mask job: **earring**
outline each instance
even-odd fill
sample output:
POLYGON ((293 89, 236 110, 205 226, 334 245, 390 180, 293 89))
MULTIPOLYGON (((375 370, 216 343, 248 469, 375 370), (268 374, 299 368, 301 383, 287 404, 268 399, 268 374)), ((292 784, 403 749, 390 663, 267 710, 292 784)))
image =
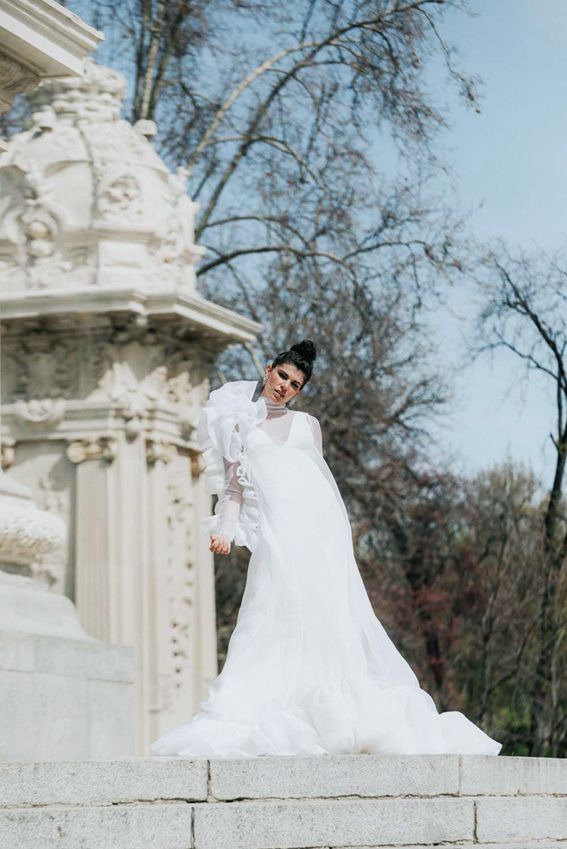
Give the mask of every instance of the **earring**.
POLYGON ((267 378, 267 374, 264 374, 263 380, 262 381, 263 385, 265 385, 267 378))
POLYGON ((296 398, 295 397, 289 401, 286 406, 289 407, 293 406, 293 405, 295 402, 296 398))

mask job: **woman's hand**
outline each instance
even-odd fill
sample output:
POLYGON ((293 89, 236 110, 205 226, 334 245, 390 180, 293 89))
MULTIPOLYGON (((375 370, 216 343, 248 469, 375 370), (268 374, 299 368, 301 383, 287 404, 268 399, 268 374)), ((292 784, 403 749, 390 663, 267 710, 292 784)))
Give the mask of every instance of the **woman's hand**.
POLYGON ((210 549, 213 553, 227 555, 231 552, 231 542, 226 536, 220 535, 211 535, 210 540, 210 549))

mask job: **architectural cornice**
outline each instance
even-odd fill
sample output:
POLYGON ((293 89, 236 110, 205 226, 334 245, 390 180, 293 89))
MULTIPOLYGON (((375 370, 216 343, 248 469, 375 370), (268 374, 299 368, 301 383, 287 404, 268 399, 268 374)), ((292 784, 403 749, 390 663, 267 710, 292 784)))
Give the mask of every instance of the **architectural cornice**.
POLYGON ((82 61, 93 52, 103 35, 85 23, 76 15, 51 0, 0 0, 0 51, 41 78, 53 76, 82 75, 82 61))
POLYGON ((252 342, 261 330, 260 324, 192 293, 149 292, 134 288, 86 287, 81 289, 40 291, 27 291, 13 294, 4 292, 0 295, 1 320, 6 331, 11 321, 39 318, 98 315, 107 316, 118 313, 134 315, 141 321, 151 318, 159 318, 165 321, 179 319, 199 330, 207 330, 214 336, 229 337, 235 341, 252 342))

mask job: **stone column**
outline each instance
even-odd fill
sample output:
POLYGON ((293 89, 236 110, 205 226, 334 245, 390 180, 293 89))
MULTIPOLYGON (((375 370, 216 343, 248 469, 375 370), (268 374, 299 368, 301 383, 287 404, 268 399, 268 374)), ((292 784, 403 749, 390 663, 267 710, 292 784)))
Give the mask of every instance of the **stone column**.
POLYGON ((99 639, 115 643, 124 642, 116 627, 112 627, 113 613, 108 600, 116 596, 116 587, 112 586, 114 573, 112 529, 113 524, 112 517, 116 516, 118 506, 113 498, 114 461, 116 454, 116 442, 108 437, 78 439, 69 443, 66 452, 68 459, 76 466, 75 479, 75 508, 74 515, 75 537, 75 600, 82 623, 91 634, 99 639))

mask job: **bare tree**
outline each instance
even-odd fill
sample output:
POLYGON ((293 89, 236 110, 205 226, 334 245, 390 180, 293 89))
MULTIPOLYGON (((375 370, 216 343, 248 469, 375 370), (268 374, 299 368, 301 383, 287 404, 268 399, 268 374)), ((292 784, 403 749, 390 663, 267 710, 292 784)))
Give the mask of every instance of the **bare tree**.
POLYGON ((460 549, 460 568, 468 571, 471 579, 469 589, 461 595, 461 605, 467 598, 465 631, 467 638, 462 655, 467 667, 469 700, 475 707, 479 720, 496 728, 514 752, 527 755, 531 744, 530 719, 532 682, 537 661, 539 602, 542 586, 541 564, 542 548, 539 532, 543 509, 539 487, 532 473, 508 463, 481 473, 465 485, 465 506, 467 532, 460 549))
POLYGON ((363 257, 371 266, 375 252, 390 247, 392 275, 419 281, 411 259, 426 256, 455 263, 454 226, 441 215, 439 200, 427 196, 427 163, 434 165, 430 142, 445 119, 430 98, 423 78, 429 60, 440 55, 448 73, 468 102, 475 103, 474 82, 458 70, 440 29, 445 11, 463 6, 456 0, 298 0, 282 7, 273 1, 240 3, 236 0, 77 0, 74 7, 106 30, 109 44, 100 51, 101 58, 121 67, 131 79, 130 119, 157 118, 161 131, 158 143, 170 163, 188 169, 190 195, 201 205, 195 233, 209 251, 198 272, 206 289, 216 283, 228 301, 281 268, 283 256, 288 278, 306 264, 352 276, 354 263, 363 257), (388 179, 371 149, 379 142, 387 159, 405 155, 404 177, 400 184, 388 179), (423 230, 436 228, 433 243, 423 230))
POLYGON ((464 709, 467 715, 505 744, 507 753, 526 754, 530 751, 530 718, 533 677, 537 665, 539 609, 543 578, 539 569, 543 549, 538 532, 542 519, 541 495, 533 475, 509 464, 485 471, 470 480, 447 473, 391 465, 374 522, 368 525, 364 546, 359 546, 359 560, 365 569, 367 585, 383 620, 441 709, 464 709))
POLYGON ((562 678, 559 666, 566 624, 565 605, 565 589, 567 566, 567 518, 564 494, 567 453, 567 273, 560 261, 543 256, 533 257, 522 255, 515 258, 503 250, 498 254, 492 254, 486 261, 486 276, 481 284, 487 300, 480 318, 480 328, 484 341, 483 350, 504 349, 522 361, 530 374, 546 383, 551 389, 550 419, 553 423, 550 438, 553 447, 554 467, 541 525, 542 550, 541 567, 543 577, 538 617, 539 643, 536 668, 531 690, 531 722, 532 752, 544 755, 556 755, 565 732, 565 702, 560 697, 562 678))

